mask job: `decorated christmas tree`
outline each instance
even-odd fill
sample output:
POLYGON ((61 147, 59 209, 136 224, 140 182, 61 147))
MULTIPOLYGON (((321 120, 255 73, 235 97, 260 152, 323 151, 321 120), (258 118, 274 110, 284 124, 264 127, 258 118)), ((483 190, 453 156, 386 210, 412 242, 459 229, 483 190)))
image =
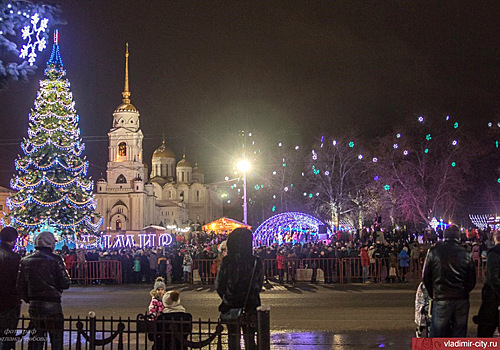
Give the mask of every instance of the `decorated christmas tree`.
POLYGON ((40 81, 40 88, 29 117, 28 137, 20 144, 24 154, 14 161, 17 173, 11 180, 11 187, 18 192, 6 201, 11 211, 6 222, 21 231, 25 235, 32 235, 41 230, 51 229, 58 236, 88 234, 95 233, 101 224, 99 216, 95 211, 96 205, 92 190, 93 182, 87 177, 88 161, 81 155, 84 149, 78 124, 80 118, 76 113, 75 104, 60 54, 58 39, 58 30, 54 31, 54 42, 51 56, 44 73, 48 78, 40 81))

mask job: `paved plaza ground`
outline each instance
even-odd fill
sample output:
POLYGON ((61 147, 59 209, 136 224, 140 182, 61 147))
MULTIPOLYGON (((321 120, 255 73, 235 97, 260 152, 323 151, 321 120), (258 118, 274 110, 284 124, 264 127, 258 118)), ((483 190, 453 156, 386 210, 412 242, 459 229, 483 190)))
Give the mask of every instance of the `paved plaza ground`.
MULTIPOLYGON (((334 349, 343 350, 388 348, 395 349, 411 349, 411 338, 414 334, 414 300, 417 285, 413 283, 399 284, 345 284, 341 285, 315 284, 281 285, 272 283, 265 285, 265 290, 261 293, 262 303, 271 307, 271 325, 273 349, 334 349)), ((134 319, 138 313, 142 313, 146 310, 150 300, 150 285, 92 286, 82 286, 74 285, 63 295, 63 304, 65 316, 85 316, 90 311, 94 311, 98 317, 130 317, 134 319)), ((181 292, 182 303, 195 319, 217 319, 220 300, 212 285, 175 285, 181 292)), ((471 296, 470 320, 479 309, 481 285, 477 285, 471 296)), ((475 325, 469 320, 469 336, 475 336, 475 325)), ((23 313, 27 315, 27 307, 23 304, 23 313)), ((166 289, 174 289, 173 285, 166 289)))

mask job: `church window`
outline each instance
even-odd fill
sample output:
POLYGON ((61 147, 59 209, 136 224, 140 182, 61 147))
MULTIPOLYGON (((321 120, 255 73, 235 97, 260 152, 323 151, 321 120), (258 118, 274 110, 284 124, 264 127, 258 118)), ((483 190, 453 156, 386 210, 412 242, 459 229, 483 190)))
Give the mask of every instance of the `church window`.
POLYGON ((133 123, 133 120, 129 121, 132 123, 133 123))
POLYGON ((199 202, 200 200, 200 192, 198 189, 196 192, 196 201, 199 202))
POLYGON ((118 231, 122 229, 122 223, 120 219, 117 219, 115 223, 116 225, 116 230, 118 231))
POLYGON ((181 181, 183 181, 184 183, 185 179, 184 172, 182 172, 181 175, 181 181))
POLYGON ((127 183, 127 181, 125 177, 123 176, 125 175, 120 174, 117 179, 116 182, 118 184, 123 184, 127 183))
POLYGON ((125 142, 121 142, 118 146, 118 155, 121 156, 121 157, 126 156, 126 144, 125 142))
POLYGON ((172 192, 170 189, 168 197, 169 199, 172 198, 172 192))

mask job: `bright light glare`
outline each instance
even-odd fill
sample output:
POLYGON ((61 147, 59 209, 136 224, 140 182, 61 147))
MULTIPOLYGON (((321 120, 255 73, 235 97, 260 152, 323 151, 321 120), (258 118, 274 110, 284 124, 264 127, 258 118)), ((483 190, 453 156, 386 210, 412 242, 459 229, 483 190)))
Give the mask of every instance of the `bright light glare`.
POLYGON ((246 160, 241 160, 238 164, 237 166, 239 171, 243 172, 247 172, 250 168, 250 163, 246 160))

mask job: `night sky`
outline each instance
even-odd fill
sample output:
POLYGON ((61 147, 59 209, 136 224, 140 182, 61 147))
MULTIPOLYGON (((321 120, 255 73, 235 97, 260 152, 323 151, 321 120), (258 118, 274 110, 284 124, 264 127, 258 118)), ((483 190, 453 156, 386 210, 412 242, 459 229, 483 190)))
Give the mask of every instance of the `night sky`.
MULTIPOLYGON (((94 179, 105 172, 108 142, 107 133, 111 126, 113 111, 121 102, 124 78, 124 53, 126 41, 130 46, 130 79, 131 101, 141 112, 141 125, 145 138, 145 159, 149 161, 153 150, 160 145, 163 132, 168 144, 181 159, 184 146, 189 160, 198 160, 210 180, 218 181, 230 163, 232 152, 237 146, 228 141, 227 134, 243 129, 252 131, 263 138, 273 139, 278 131, 299 132, 306 140, 330 131, 356 130, 368 137, 382 135, 387 129, 408 117, 420 115, 440 117, 449 113, 473 130, 482 130, 488 121, 498 121, 500 112, 500 6, 497 1, 347 1, 141 1, 61 1, 66 25, 59 26, 61 55, 70 80, 82 131, 94 179)), ((21 151, 20 142, 27 132, 27 120, 44 70, 40 68, 28 83, 11 82, 8 90, 0 92, 0 185, 7 186, 14 169, 14 157, 21 151)), ((50 47, 41 54, 38 64, 43 69, 50 54, 50 47)))

